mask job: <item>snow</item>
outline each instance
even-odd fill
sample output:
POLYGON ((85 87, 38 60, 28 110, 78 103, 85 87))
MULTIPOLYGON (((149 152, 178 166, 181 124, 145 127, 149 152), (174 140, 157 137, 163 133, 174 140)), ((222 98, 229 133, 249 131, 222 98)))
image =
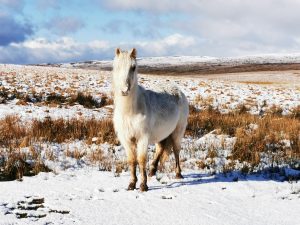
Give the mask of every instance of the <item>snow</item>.
MULTIPOLYGON (((300 201, 300 182, 286 181, 287 176, 299 176, 299 171, 284 167, 280 168, 285 175, 264 173, 244 176, 236 171, 226 175, 220 173, 223 166, 229 162, 227 159, 237 138, 222 134, 215 130, 197 139, 189 137, 184 138, 181 154, 184 180, 175 180, 173 172, 174 160, 172 156, 166 163, 165 170, 148 181, 149 191, 145 193, 138 191, 126 191, 130 176, 128 172, 117 173, 100 171, 101 165, 96 166, 91 163, 88 155, 101 149, 104 155, 114 163, 118 161, 125 162, 126 156, 123 148, 119 146, 111 146, 106 143, 97 146, 97 137, 91 138, 92 144, 77 140, 64 143, 37 143, 35 147, 41 152, 42 161, 54 172, 41 173, 33 177, 24 177, 23 181, 0 182, 0 224, 26 224, 30 223, 43 224, 152 224, 215 224, 295 224, 299 221, 300 201), (215 166, 200 170, 197 165, 198 160, 208 164, 212 159, 206 156, 211 149, 216 149, 215 166), (77 151, 86 155, 80 159, 68 157, 66 151, 72 152, 77 151), (47 158, 47 152, 53 153, 54 161, 47 158), (17 219, 21 214, 27 213, 29 218, 17 219), (33 205, 32 201, 41 199, 45 202, 33 205), (32 206, 37 206, 38 210, 26 210, 32 206)), ((244 75, 209 77, 176 77, 141 75, 138 81, 146 88, 172 82, 179 86, 191 103, 201 108, 211 105, 224 113, 235 110, 238 105, 245 104, 254 115, 264 112, 274 105, 281 107, 284 114, 289 114, 292 109, 300 105, 299 76, 294 71, 288 76, 281 72, 267 74, 257 73, 244 75), (260 84, 251 81, 256 76, 262 79, 261 74, 271 80, 274 84, 260 84)), ((45 94, 54 92, 66 96, 78 91, 92 94, 97 100, 104 94, 110 95, 111 86, 110 79, 111 73, 106 71, 73 69, 81 63, 76 64, 65 64, 57 68, 33 66, 0 65, 0 87, 10 90, 16 89, 20 92, 30 94, 34 92, 45 94)), ((73 118, 92 118, 101 119, 111 116, 112 105, 96 109, 87 109, 80 105, 64 105, 54 107, 32 103, 25 105, 17 105, 18 100, 14 99, 0 105, 0 119, 12 114, 20 116, 21 121, 29 122, 33 119, 43 119, 47 117, 68 119, 73 118)), ((223 58, 183 56, 142 58, 138 60, 140 65, 158 66, 199 63, 261 63, 272 62, 300 63, 300 54, 285 55, 251 56, 236 58, 223 58)), ((154 147, 149 146, 149 159, 153 159, 154 147)), ((95 62, 91 64, 111 65, 111 61, 95 62)), ((249 129, 253 130, 257 129, 257 124, 249 124, 249 129)), ((19 149, 22 152, 29 152, 29 147, 19 149)), ((290 145, 289 140, 282 140, 286 145, 290 145)), ((243 168, 243 163, 237 164, 237 168, 243 168)), ((268 156, 264 158, 268 167, 268 156)))
MULTIPOLYGON (((291 110, 300 104, 300 85, 298 73, 286 74, 283 71, 278 74, 270 74, 249 73, 246 77, 239 74, 218 78, 210 77, 192 77, 187 76, 181 77, 177 77, 140 75, 140 83, 147 88, 151 88, 154 85, 160 85, 171 82, 177 85, 187 96, 190 102, 194 102, 197 96, 201 96, 201 102, 212 101, 210 104, 224 113, 234 110, 239 105, 244 104, 249 108, 251 113, 258 114, 262 111, 264 112, 274 105, 278 106, 283 109, 283 114, 289 114, 291 110), (272 85, 247 82, 255 76, 266 77, 272 85), (280 76, 281 81, 278 81, 280 76)), ((0 88, 2 87, 11 91, 15 89, 25 94, 40 93, 45 97, 49 93, 55 93, 64 96, 70 96, 72 93, 80 91, 86 93, 92 94, 95 99, 99 99, 105 94, 111 97, 111 72, 104 71, 47 67, 32 66, 0 65, 0 71, 2 72, 0 88)), ((18 100, 14 100, 5 104, 1 104, 0 111, 0 119, 9 114, 19 114, 22 120, 41 119, 49 116, 55 118, 95 118, 99 119, 111 115, 111 107, 106 107, 90 110, 77 105, 73 106, 52 107, 47 105, 37 106, 37 104, 17 105, 18 100)), ((177 60, 188 61, 190 57, 177 57, 177 60)), ((165 60, 171 63, 168 56, 165 60)))
POLYGON ((200 63, 223 64, 235 65, 238 64, 253 64, 276 63, 300 63, 300 53, 296 53, 294 54, 275 54, 257 55, 253 55, 238 57, 221 57, 221 58, 206 56, 177 56, 155 57, 150 57, 142 58, 138 59, 139 65, 152 66, 158 67, 160 66, 162 67, 166 65, 182 65, 200 63))
POLYGON ((80 105, 59 107, 39 106, 38 107, 30 103, 26 106, 16 105, 15 103, 18 101, 13 101, 8 104, 1 105, 0 110, 0 119, 4 118, 7 115, 15 115, 19 116, 21 120, 28 121, 35 119, 41 120, 47 117, 51 117, 53 119, 65 118, 66 119, 76 118, 77 119, 86 118, 90 118, 101 119, 110 115, 108 108, 104 108, 89 110, 80 105))
POLYGON ((129 173, 122 173, 119 177, 115 177, 113 173, 100 171, 94 168, 86 168, 82 170, 67 170, 58 174, 48 173, 41 173, 34 177, 26 177, 23 182, 14 181, 0 183, 1 192, 6 194, 0 194, 0 224, 22 224, 34 222, 38 224, 125 224, 131 225, 138 224, 215 224, 296 224, 300 208, 300 183, 281 182, 255 175, 245 178, 239 175, 237 183, 233 181, 235 176, 211 175, 200 173, 196 171, 186 171, 184 175, 185 179, 179 181, 168 177, 164 174, 158 174, 157 179, 153 177, 149 181, 150 190, 145 193, 125 190, 129 180, 129 173), (37 196, 45 199, 44 208, 39 209, 39 213, 47 214, 42 219, 32 218, 16 219, 15 210, 9 210, 7 203, 16 205, 18 201, 24 200, 26 196, 37 196), (49 213, 49 209, 70 212, 67 214, 49 213), (13 213, 4 215, 5 211, 13 213))

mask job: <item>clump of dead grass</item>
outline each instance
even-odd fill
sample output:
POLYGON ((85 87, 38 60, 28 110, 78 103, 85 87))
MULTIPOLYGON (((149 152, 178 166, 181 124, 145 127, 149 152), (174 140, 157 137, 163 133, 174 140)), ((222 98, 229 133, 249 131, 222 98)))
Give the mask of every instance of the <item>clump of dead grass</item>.
POLYGON ((267 154, 272 160, 272 165, 278 165, 282 163, 289 163, 300 159, 300 120, 295 116, 283 116, 277 109, 262 117, 250 114, 243 107, 235 112, 226 114, 222 114, 217 110, 212 109, 212 108, 200 111, 191 106, 190 107, 190 114, 186 134, 195 137, 199 137, 219 128, 222 133, 237 137, 232 154, 232 159, 250 163, 252 169, 260 164, 262 153, 267 154), (257 125, 257 128, 253 128, 253 125, 257 125), (286 140, 290 144, 285 144, 286 140))
POLYGON ((69 104, 72 104, 70 105, 77 103, 87 108, 98 108, 100 107, 100 103, 96 100, 94 98, 91 94, 87 93, 79 92, 75 95, 71 96, 70 101, 69 99, 69 104))
POLYGON ((70 151, 68 148, 65 152, 65 155, 68 157, 74 158, 78 160, 79 160, 85 156, 86 156, 87 153, 85 151, 81 151, 77 149, 73 150, 75 151, 70 151))
POLYGON ((239 81, 239 83, 247 84, 262 85, 266 85, 281 84, 285 84, 283 83, 276 82, 264 81, 239 81))
POLYGON ((67 98, 66 97, 61 95, 54 92, 51 93, 46 96, 46 100, 45 103, 48 104, 65 104, 63 103, 67 102, 67 98))
POLYGON ((36 140, 41 140, 60 143, 64 142, 68 140, 87 140, 97 136, 98 143, 102 143, 107 142, 112 144, 116 142, 113 126, 112 120, 110 119, 97 120, 92 118, 87 120, 73 119, 68 120, 60 119, 55 119, 47 118, 42 121, 38 120, 34 120, 30 131, 30 135, 36 140))
POLYGON ((99 170, 104 171, 112 171, 112 158, 104 154, 103 150, 100 148, 96 149, 98 150, 92 152, 87 155, 87 157, 91 163, 98 166, 99 170))
POLYGON ((16 146, 20 145, 21 141, 26 135, 26 128, 25 126, 21 124, 20 118, 18 116, 10 115, 3 118, 5 119, 0 120, 0 145, 3 146, 16 146))
POLYGON ((103 107, 109 105, 113 105, 114 101, 113 103, 113 99, 106 94, 102 94, 101 99, 100 106, 98 107, 103 107))
POLYGON ((300 119, 300 105, 298 105, 298 106, 292 109, 289 116, 292 118, 299 119, 300 119))
POLYGON ((199 94, 197 95, 196 95, 193 101, 193 105, 203 108, 210 108, 214 101, 214 100, 213 96, 203 97, 199 94))
MULTIPOLYGON (((33 176, 41 172, 50 172, 51 170, 45 165, 41 159, 40 154, 41 153, 31 154, 29 155, 23 152, 18 148, 14 148, 10 147, 7 151, 1 151, 2 160, 0 162, 0 181, 6 181, 13 180, 18 179, 16 180, 22 181, 23 176, 33 176), (31 163, 28 162, 29 159, 31 163)), ((35 152, 34 147, 30 147, 34 150, 30 150, 35 152)))
POLYGON ((106 94, 102 94, 100 100, 95 99, 90 93, 77 92, 77 93, 69 95, 64 95, 58 92, 44 93, 38 93, 33 89, 28 93, 24 93, 17 90, 16 89, 10 90, 0 86, 0 103, 5 103, 10 100, 17 99, 20 101, 16 104, 22 105, 26 105, 29 103, 35 103, 48 105, 52 106, 65 105, 70 105, 79 104, 87 108, 99 108, 103 107, 107 105, 112 105, 114 100, 106 94))
MULTIPOLYGON (((0 152, 0 180, 5 180, 22 179, 23 176, 29 176, 34 175, 42 171, 49 171, 41 159, 41 150, 34 147, 31 143, 48 142, 62 143, 64 142, 76 140, 90 140, 96 137, 96 144, 99 144, 107 142, 110 144, 118 144, 118 143, 115 137, 112 120, 108 119, 99 120, 93 119, 82 120, 76 119, 67 120, 46 118, 45 120, 33 120, 30 125, 23 124, 17 116, 6 116, 5 118, 0 120, 0 149, 3 149, 0 152), (29 147, 29 153, 25 154, 19 150, 26 147, 29 147), (31 164, 27 163, 28 158, 33 163, 31 164)), ((87 154, 78 150, 73 151, 67 151, 66 155, 73 158, 80 159, 87 154)), ((55 160, 55 156, 50 152, 48 152, 46 158, 55 160)), ((108 165, 102 167, 108 170, 108 165)))
POLYGON ((274 105, 273 105, 268 109, 266 110, 266 114, 267 114, 279 117, 282 116, 283 110, 280 106, 274 105))
POLYGON ((30 125, 26 125, 21 122, 19 117, 10 115, 0 120, 0 146, 5 147, 27 147, 31 142, 38 141, 44 141, 60 143, 70 140, 87 140, 96 137, 97 139, 97 144, 108 142, 108 143, 113 144, 117 143, 114 132, 112 119, 108 118, 107 119, 97 120, 93 118, 84 120, 85 119, 74 119, 66 120, 62 118, 58 119, 52 119, 48 116, 43 120, 34 119, 30 125))

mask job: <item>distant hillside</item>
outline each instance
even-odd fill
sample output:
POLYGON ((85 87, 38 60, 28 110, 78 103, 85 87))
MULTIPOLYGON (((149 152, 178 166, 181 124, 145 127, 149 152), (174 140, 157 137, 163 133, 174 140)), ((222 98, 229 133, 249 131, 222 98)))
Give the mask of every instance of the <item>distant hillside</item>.
MULTIPOLYGON (((163 74, 165 73, 169 75, 188 74, 206 74, 227 73, 238 72, 261 71, 296 70, 300 70, 300 53, 298 54, 278 54, 260 55, 236 57, 226 57, 220 58, 201 56, 176 56, 156 57, 138 58, 138 69, 140 73, 157 74, 163 74)), ((112 60, 106 61, 102 61, 92 60, 94 61, 77 62, 73 63, 51 64, 41 64, 38 66, 50 66, 72 68, 92 69, 101 70, 112 70, 112 60)))

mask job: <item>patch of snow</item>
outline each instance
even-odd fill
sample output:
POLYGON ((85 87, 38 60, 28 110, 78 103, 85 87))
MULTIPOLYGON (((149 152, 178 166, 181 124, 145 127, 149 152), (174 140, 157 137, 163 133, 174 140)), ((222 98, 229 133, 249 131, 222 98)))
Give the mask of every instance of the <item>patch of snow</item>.
POLYGON ((280 182, 260 177, 250 176, 246 178, 240 177, 236 180, 234 177, 212 176, 194 171, 186 171, 184 174, 185 180, 163 179, 158 180, 154 178, 149 179, 150 190, 146 193, 142 193, 137 190, 133 191, 126 191, 125 189, 129 181, 129 173, 122 173, 120 177, 115 177, 112 173, 99 171, 93 167, 74 171, 64 171, 57 175, 50 173, 41 173, 34 177, 26 177, 23 182, 14 181, 0 183, 1 192, 6 194, 0 196, 0 218, 1 224, 18 224, 31 223, 44 224, 48 223, 59 224, 126 224, 130 225, 139 224, 198 224, 200 220, 202 224, 252 224, 296 224, 300 208, 299 201, 299 183, 280 182), (39 196, 44 198, 44 207, 33 213, 38 214, 43 213, 47 216, 40 218, 30 217, 22 219, 17 219, 16 214, 17 203, 25 197, 39 196), (66 214, 56 213, 50 213, 48 209, 53 209, 70 212, 66 214))

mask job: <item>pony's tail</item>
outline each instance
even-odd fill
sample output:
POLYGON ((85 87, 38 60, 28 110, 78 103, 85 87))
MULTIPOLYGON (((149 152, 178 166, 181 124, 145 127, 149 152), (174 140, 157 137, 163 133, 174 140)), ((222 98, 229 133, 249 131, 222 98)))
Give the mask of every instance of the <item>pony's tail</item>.
POLYGON ((163 163, 168 159, 170 154, 172 153, 173 143, 171 136, 168 137, 162 141, 161 142, 163 148, 163 152, 160 160, 161 164, 165 164, 163 163))

